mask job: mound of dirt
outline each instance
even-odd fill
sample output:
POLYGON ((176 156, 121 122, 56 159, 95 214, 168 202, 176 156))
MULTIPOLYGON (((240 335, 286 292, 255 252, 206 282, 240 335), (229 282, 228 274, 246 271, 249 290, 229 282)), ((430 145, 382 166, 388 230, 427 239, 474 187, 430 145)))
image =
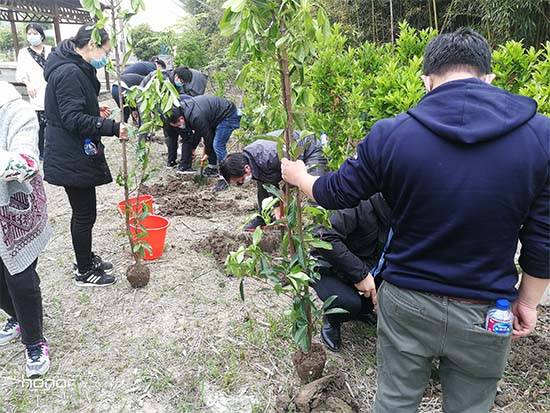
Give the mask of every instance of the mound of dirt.
POLYGON ((177 177, 169 176, 165 182, 161 182, 150 185, 143 185, 141 192, 149 194, 157 198, 161 198, 168 195, 171 195, 175 193, 185 193, 194 192, 197 190, 197 186, 193 182, 189 180, 178 179, 177 177))
POLYGON ((192 181, 181 179, 177 177, 168 177, 166 181, 143 187, 142 192, 147 193, 155 197, 160 213, 166 216, 177 216, 181 215, 194 216, 202 218, 210 218, 220 211, 231 210, 235 213, 240 213, 241 209, 233 201, 220 199, 214 194, 208 190, 201 189, 192 181))
MULTIPOLYGON (((211 253, 219 266, 223 266, 227 256, 231 251, 236 251, 242 245, 249 245, 252 241, 252 234, 243 232, 233 233, 221 230, 215 230, 205 238, 195 243, 193 247, 196 251, 201 252, 211 253)), ((281 240, 281 233, 278 231, 265 231, 262 239, 260 243, 261 248, 267 253, 273 253, 277 250, 281 240)))
POLYGON ((277 412, 281 412, 295 411, 307 413, 322 413, 326 412, 341 413, 355 413, 359 411, 359 407, 357 403, 350 393, 345 384, 345 380, 341 376, 335 375, 329 375, 314 381, 302 387, 298 392, 293 402, 288 402, 288 397, 282 397, 278 399, 275 409, 277 412))
POLYGON ((166 216, 177 216, 182 215, 193 216, 203 218, 210 218, 220 211, 231 210, 235 213, 239 214, 241 209, 231 200, 224 200, 218 199, 215 195, 202 192, 189 192, 185 193, 175 193, 170 196, 166 196, 158 201, 159 211, 166 216))

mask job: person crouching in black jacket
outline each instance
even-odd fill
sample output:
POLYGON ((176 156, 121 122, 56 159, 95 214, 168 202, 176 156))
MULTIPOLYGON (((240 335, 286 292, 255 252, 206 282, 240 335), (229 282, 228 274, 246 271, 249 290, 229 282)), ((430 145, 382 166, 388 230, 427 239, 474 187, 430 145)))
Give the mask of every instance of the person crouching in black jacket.
POLYGON ((330 220, 332 228, 320 227, 317 234, 322 240, 329 242, 332 246, 331 250, 315 250, 311 253, 318 259, 320 278, 312 286, 321 300, 325 301, 332 296, 337 297, 329 308, 343 308, 349 313, 325 315, 320 337, 330 351, 339 351, 341 346, 340 328, 342 323, 351 320, 358 320, 374 323, 376 319, 373 311, 376 300, 376 290, 382 281, 378 275, 374 280, 371 273, 378 263, 383 253, 389 232, 391 211, 381 194, 376 194, 368 200, 362 201, 356 208, 335 211, 330 220))
POLYGON ((64 187, 72 209, 71 232, 76 259, 74 270, 76 283, 80 286, 105 286, 115 283, 115 278, 109 273, 114 269, 111 264, 103 261, 92 252, 92 231, 96 217, 96 191, 94 187, 112 182, 111 174, 105 158, 104 147, 101 141, 102 136, 118 136, 122 139, 128 139, 127 130, 117 122, 107 118, 110 111, 105 107, 100 108, 98 102, 100 86, 95 70, 106 66, 111 48, 108 33, 104 30, 100 30, 101 44, 96 44, 91 38, 94 25, 81 26, 75 37, 64 41, 49 55, 45 70, 45 75, 48 85, 46 89, 45 108, 47 119, 44 165, 45 180, 53 185, 64 187))
MULTIPOLYGON (((203 173, 208 176, 218 176, 218 163, 224 160, 227 155, 226 145, 234 130, 240 128, 241 115, 234 103, 222 97, 203 95, 195 97, 184 97, 180 96, 180 106, 173 108, 171 114, 165 120, 165 126, 185 130, 192 130, 194 134, 188 135, 196 148, 202 137, 205 147, 205 155, 204 160, 208 159, 208 165, 203 173)), ((229 187, 224 179, 220 178, 214 188, 214 192, 223 191, 229 187)), ((188 161, 179 172, 194 172, 188 161)), ((185 156, 191 161, 191 152, 186 148, 185 156)), ((184 161, 184 148, 182 148, 182 164, 184 161)))
MULTIPOLYGON (((220 163, 220 173, 228 184, 241 186, 253 180, 256 182, 257 188, 258 216, 245 225, 244 231, 249 232, 254 231, 256 227, 266 225, 261 217, 263 200, 271 196, 264 186, 268 183, 278 188, 282 179, 281 172, 281 164, 278 154, 276 141, 258 139, 244 148, 243 152, 229 154, 225 160, 220 163)), ((300 157, 308 167, 310 173, 317 176, 323 175, 326 171, 327 162, 322 149, 322 145, 315 135, 310 135, 303 138, 300 142, 304 149, 300 157)), ((275 137, 281 135, 282 131, 278 130, 267 134, 275 137)), ((299 139, 300 131, 294 131, 294 139, 299 139)), ((274 209, 275 215, 278 215, 278 209, 274 209)))

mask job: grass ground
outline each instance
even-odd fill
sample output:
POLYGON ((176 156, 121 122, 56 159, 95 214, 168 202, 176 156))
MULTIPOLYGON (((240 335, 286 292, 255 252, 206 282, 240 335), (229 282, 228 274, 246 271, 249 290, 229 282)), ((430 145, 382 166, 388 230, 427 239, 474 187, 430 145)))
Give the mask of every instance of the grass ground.
MULTIPOLYGON (((51 347, 52 367, 47 380, 33 386, 22 378, 24 359, 21 344, 14 343, 0 349, 0 412, 271 412, 276 410, 278 399, 291 397, 298 383, 291 366, 291 351, 284 311, 288 303, 253 282, 246 282, 246 302, 239 299, 238 281, 221 273, 211 256, 194 250, 193 244, 215 230, 237 231, 246 216, 246 210, 253 208, 253 192, 236 202, 240 208, 224 210, 210 217, 181 216, 172 218, 164 256, 151 264, 151 283, 145 289, 133 290, 122 275, 130 261, 125 239, 120 234, 123 229, 122 221, 115 209, 123 193, 115 184, 98 188, 98 220, 94 232, 94 247, 96 252, 116 265, 120 278, 116 285, 103 289, 79 289, 73 284, 70 271, 73 258, 69 230, 70 210, 63 190, 47 185, 50 220, 56 234, 39 262, 45 313, 45 332, 51 347)), ((541 412, 550 410, 549 341, 549 310, 543 308, 535 340, 513 348, 520 360, 506 374, 501 385, 505 397, 496 412, 541 412), (538 354, 533 358, 523 358, 524 354, 538 354)), ((343 328, 345 347, 341 354, 329 354, 327 372, 341 372, 363 412, 369 411, 375 392, 375 332, 364 324, 350 323, 343 328)), ((422 412, 440 411, 439 384, 432 382, 423 401, 422 412)), ((107 140, 107 149, 114 174, 120 157, 119 143, 107 140)), ((162 166, 163 145, 155 144, 155 161, 161 168, 156 180, 169 173, 162 166)), ((219 196, 225 199, 234 199, 238 189, 232 189, 219 196)))

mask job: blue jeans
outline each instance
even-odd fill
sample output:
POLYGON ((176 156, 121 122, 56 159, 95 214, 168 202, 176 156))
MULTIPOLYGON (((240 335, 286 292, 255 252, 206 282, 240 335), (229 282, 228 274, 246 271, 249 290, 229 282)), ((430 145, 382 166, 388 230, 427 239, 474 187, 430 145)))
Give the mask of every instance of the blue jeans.
POLYGON ((233 131, 240 128, 240 117, 235 110, 231 115, 228 116, 219 123, 216 129, 213 142, 214 153, 209 155, 209 164, 214 165, 224 160, 227 155, 227 151, 226 147, 227 143, 230 138, 233 131))

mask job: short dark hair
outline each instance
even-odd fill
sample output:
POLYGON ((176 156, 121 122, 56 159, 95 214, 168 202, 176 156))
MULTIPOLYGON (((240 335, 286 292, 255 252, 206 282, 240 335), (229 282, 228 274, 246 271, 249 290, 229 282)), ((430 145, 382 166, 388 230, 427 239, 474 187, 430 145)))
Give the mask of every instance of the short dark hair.
POLYGON ((234 153, 230 154, 220 163, 219 168, 220 173, 223 177, 228 184, 232 178, 239 178, 245 175, 245 166, 249 164, 248 160, 242 152, 240 153, 234 153))
POLYGON ((25 33, 28 33, 29 29, 33 29, 37 31, 37 32, 41 35, 43 42, 46 38, 43 27, 40 24, 36 23, 31 23, 27 25, 25 29, 25 33))
POLYGON ((162 69, 166 69, 167 65, 166 64, 163 60, 158 57, 153 57, 151 61, 156 64, 162 67, 162 69))
POLYGON ((184 114, 183 108, 180 106, 174 106, 170 112, 168 113, 163 113, 161 109, 159 107, 160 116, 165 126, 171 124, 169 123, 173 123, 177 122, 180 117, 185 117, 184 114))
POLYGON ((182 82, 187 83, 191 82, 192 78, 192 73, 190 69, 187 67, 181 66, 174 69, 174 74, 178 76, 178 77, 182 82))
MULTIPOLYGON (((92 38, 92 33, 94 29, 94 25, 87 24, 80 27, 76 35, 72 39, 76 47, 80 49, 84 47, 89 43, 92 38)), ((105 29, 98 29, 99 34, 100 38, 100 46, 105 45, 109 40, 109 35, 105 29)))
POLYGON ((454 32, 439 35, 430 41, 426 47, 424 52, 423 75, 437 74, 441 75, 453 70, 459 69, 473 71, 479 76, 487 74, 491 72, 491 49, 487 41, 483 36, 472 29, 468 28, 460 28, 454 32))

